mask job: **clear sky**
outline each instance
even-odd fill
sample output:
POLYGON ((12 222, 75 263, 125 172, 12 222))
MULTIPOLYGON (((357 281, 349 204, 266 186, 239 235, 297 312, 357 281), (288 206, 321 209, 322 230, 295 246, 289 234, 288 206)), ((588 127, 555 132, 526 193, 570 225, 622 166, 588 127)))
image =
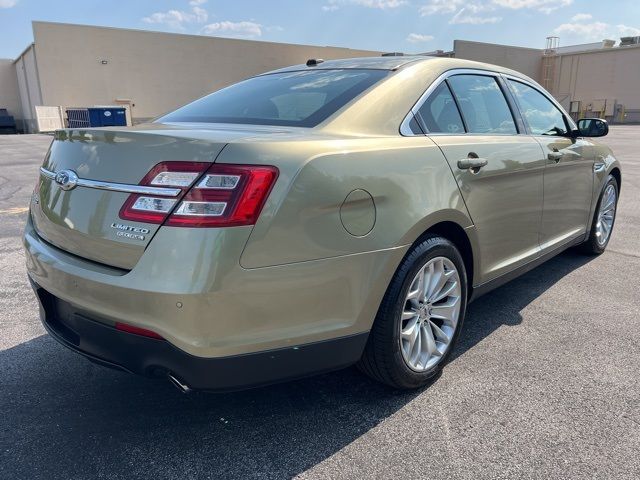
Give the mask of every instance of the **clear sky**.
POLYGON ((640 34, 640 0, 334 0, 31 0, 0 0, 0 58, 15 58, 32 40, 31 20, 38 20, 242 38, 280 42, 339 46, 386 51, 423 52, 438 49, 451 50, 454 38, 542 48, 547 35, 560 36, 560 46, 640 34))

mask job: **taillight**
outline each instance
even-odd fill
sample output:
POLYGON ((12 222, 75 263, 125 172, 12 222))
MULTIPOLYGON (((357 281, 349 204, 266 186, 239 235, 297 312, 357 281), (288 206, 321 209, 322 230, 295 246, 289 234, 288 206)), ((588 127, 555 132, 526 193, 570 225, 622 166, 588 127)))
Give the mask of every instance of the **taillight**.
POLYGON ((162 162, 154 167, 141 181, 140 185, 155 187, 166 187, 179 188, 182 192, 176 197, 163 197, 146 194, 131 194, 121 209, 120 214, 121 219, 174 226, 194 227, 238 226, 255 224, 268 195, 278 176, 278 169, 271 166, 217 164, 197 162, 162 162))
POLYGON ((170 187, 179 188, 182 192, 176 197, 164 197, 142 194, 133 194, 128 197, 120 211, 120 218, 126 220, 157 224, 161 224, 187 190, 194 182, 212 164, 204 162, 162 162, 153 167, 141 181, 139 185, 155 187, 170 187))
POLYGON ((226 164, 213 164, 181 200, 178 206, 169 217, 166 224, 170 226, 203 227, 252 225, 256 222, 268 195, 278 175, 277 168, 269 166, 232 165, 226 164))

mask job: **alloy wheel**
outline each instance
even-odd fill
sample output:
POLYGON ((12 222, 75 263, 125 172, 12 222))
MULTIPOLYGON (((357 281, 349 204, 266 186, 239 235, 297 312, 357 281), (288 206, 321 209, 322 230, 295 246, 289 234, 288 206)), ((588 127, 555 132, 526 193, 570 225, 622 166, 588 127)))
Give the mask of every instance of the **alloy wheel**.
POLYGON ((461 286, 460 275, 453 262, 445 257, 435 257, 427 262, 418 272, 411 283, 402 309, 400 325, 400 338, 402 354, 406 363, 411 369, 421 372, 430 369, 439 363, 451 344, 457 327, 461 305, 461 286))
POLYGON ((606 244, 610 236, 613 226, 616 208, 616 189, 613 184, 609 184, 604 191, 600 204, 596 226, 596 239, 599 245, 602 246, 606 244))

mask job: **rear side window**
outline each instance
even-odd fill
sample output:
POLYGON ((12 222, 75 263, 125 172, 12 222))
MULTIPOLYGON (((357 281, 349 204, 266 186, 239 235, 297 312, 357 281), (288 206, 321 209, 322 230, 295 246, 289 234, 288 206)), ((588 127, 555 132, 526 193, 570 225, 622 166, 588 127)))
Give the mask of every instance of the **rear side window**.
POLYGON ((509 80, 509 84, 513 91, 522 113, 533 135, 542 135, 560 136, 568 134, 568 129, 561 111, 547 98, 537 90, 517 81, 509 80))
POLYGON ((469 133, 494 134, 516 134, 517 131, 514 120, 504 95, 495 78, 489 76, 473 75, 454 75, 447 80, 457 100, 469 133))
POLYGON ((277 73, 254 77, 210 94, 156 120, 160 122, 190 122, 248 124, 312 127, 323 121, 357 96, 389 74, 386 70, 344 69, 340 70, 319 70, 277 73))
POLYGON ((456 134, 465 132, 464 126, 459 112, 454 99, 446 83, 442 82, 433 92, 422 105, 418 112, 419 116, 429 133, 445 133, 456 134))

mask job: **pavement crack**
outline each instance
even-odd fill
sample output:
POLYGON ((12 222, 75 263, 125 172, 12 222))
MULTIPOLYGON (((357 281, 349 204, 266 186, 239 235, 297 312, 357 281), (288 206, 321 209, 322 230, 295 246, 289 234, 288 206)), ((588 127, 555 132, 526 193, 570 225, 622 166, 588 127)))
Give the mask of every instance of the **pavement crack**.
POLYGON ((640 426, 640 422, 637 421, 637 420, 630 416, 626 414, 624 414, 623 413, 622 418, 624 418, 631 421, 637 425, 640 426))
POLYGON ((607 253, 612 253, 617 254, 623 256, 634 258, 640 258, 640 255, 636 254, 633 254, 615 250, 609 249, 605 251, 609 252, 607 253))

